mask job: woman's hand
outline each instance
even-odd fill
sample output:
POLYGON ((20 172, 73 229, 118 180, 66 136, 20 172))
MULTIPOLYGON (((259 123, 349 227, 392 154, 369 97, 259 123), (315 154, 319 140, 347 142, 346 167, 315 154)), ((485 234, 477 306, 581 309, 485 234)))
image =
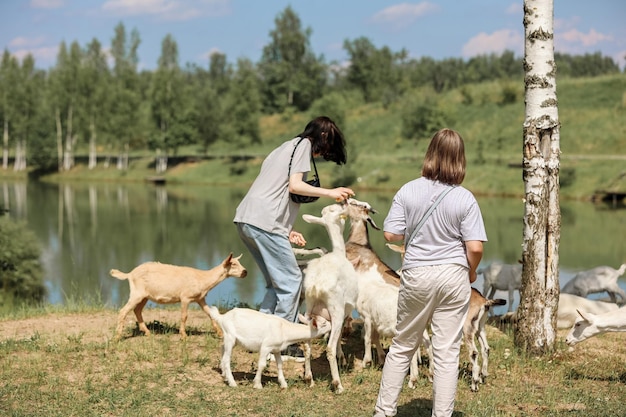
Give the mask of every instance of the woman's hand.
POLYGON ((290 243, 300 246, 304 246, 306 243, 306 241, 301 233, 292 230, 289 235, 289 239, 290 243))
POLYGON ((335 199, 336 202, 339 202, 347 200, 349 198, 354 196, 355 194, 353 190, 349 188, 345 187, 338 187, 336 188, 328 190, 330 191, 330 197, 335 199))

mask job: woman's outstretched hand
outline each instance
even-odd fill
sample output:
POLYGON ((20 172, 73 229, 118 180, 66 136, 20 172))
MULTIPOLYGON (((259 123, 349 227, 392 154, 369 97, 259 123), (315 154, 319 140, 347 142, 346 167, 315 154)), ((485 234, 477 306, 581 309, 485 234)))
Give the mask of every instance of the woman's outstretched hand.
POLYGON ((300 246, 304 246, 306 243, 304 236, 300 233, 292 230, 289 235, 289 239, 290 243, 300 246))

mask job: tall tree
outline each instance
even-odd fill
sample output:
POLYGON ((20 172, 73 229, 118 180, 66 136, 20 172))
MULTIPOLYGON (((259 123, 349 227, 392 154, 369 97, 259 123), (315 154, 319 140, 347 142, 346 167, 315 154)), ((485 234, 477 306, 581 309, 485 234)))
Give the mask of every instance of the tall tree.
POLYGON ((54 117, 56 129, 57 161, 58 171, 63 171, 64 167, 64 149, 63 132, 64 122, 71 118, 69 115, 73 112, 72 101, 72 93, 70 85, 72 82, 71 75, 69 54, 65 41, 62 41, 59 47, 56 64, 49 72, 48 92, 48 100, 51 104, 51 110, 54 111, 54 117))
POLYGON ((208 73, 208 80, 218 94, 225 94, 228 90, 233 73, 233 69, 228 63, 225 54, 217 52, 210 54, 209 70, 208 73))
POLYGON ((108 113, 110 117, 111 134, 113 138, 113 146, 118 153, 117 168, 122 170, 128 167, 128 153, 130 142, 138 133, 138 122, 140 99, 137 70, 138 58, 137 52, 140 42, 140 36, 136 29, 132 30, 128 40, 124 23, 119 23, 115 28, 115 34, 111 46, 111 54, 114 60, 113 71, 113 82, 110 90, 111 98, 111 109, 108 113))
POLYGON ((259 143, 260 139, 259 121, 261 112, 261 99, 259 91, 259 80, 253 64, 249 59, 242 58, 238 60, 237 68, 232 81, 229 93, 224 101, 223 114, 226 122, 222 125, 224 129, 224 137, 232 138, 235 143, 241 144, 246 142, 259 143))
POLYGON ((263 52, 259 65, 259 71, 263 81, 263 98, 266 111, 271 112, 282 112, 285 108, 293 106, 300 110, 305 110, 309 108, 313 101, 321 96, 326 83, 326 72, 322 57, 318 58, 312 52, 309 39, 312 32, 310 28, 303 29, 300 19, 291 7, 287 6, 285 10, 276 17, 274 30, 270 31, 271 42, 263 48, 263 52))
POLYGON ((208 71, 197 67, 192 78, 194 85, 195 118, 193 122, 197 130, 199 143, 203 153, 206 154, 210 145, 218 141, 222 136, 224 117, 222 107, 225 95, 229 91, 227 87, 231 79, 223 79, 219 70, 218 76, 212 71, 213 67, 213 60, 212 60, 208 71))
POLYGON ((10 140, 10 131, 15 113, 14 101, 16 100, 19 74, 19 65, 16 58, 11 55, 7 49, 5 49, 0 64, 0 113, 2 125, 2 167, 5 171, 8 167, 8 163, 10 140))
POLYGON ((99 41, 94 38, 87 46, 81 72, 80 94, 83 112, 81 120, 83 130, 88 133, 84 136, 89 136, 89 157, 88 168, 91 169, 95 168, 97 160, 97 141, 98 133, 106 130, 106 118, 108 90, 111 80, 106 55, 99 41))
POLYGON ((14 171, 24 171, 26 168, 26 157, 27 147, 35 127, 36 121, 40 107, 42 93, 44 84, 43 71, 36 69, 34 57, 29 53, 23 60, 20 68, 17 88, 18 93, 13 104, 15 111, 15 122, 14 126, 15 148, 14 171))
POLYGON ((393 99, 399 92, 402 72, 400 64, 406 59, 407 52, 403 50, 398 53, 393 53, 387 46, 377 49, 368 38, 362 37, 352 41, 345 40, 343 47, 348 52, 350 63, 346 76, 348 82, 362 93, 365 101, 370 102, 382 100, 389 100, 389 95, 393 99))
POLYGON ((525 204, 522 260, 523 264, 522 285, 520 292, 520 304, 517 311, 518 325, 515 332, 515 344, 532 354, 542 355, 553 351, 556 343, 556 318, 559 294, 559 249, 561 221, 559 203, 560 134, 556 90, 556 70, 554 58, 553 0, 524 0, 525 53, 525 90, 526 106, 523 130, 523 175, 525 190, 525 204))

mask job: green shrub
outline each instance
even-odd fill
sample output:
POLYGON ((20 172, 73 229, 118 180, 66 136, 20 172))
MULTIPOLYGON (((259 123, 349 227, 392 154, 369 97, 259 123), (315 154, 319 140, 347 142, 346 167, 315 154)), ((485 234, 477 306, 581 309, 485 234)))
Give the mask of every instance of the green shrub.
POLYGON ((45 298, 45 288, 43 284, 43 270, 39 261, 41 250, 34 234, 23 222, 17 222, 6 216, 0 216, 0 304, 13 301, 40 302, 45 298))

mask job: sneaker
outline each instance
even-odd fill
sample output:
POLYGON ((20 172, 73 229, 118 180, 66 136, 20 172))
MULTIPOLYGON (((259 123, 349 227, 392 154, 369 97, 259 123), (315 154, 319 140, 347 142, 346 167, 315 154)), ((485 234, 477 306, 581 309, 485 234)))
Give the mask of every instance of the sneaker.
MULTIPOLYGON (((299 363, 305 362, 304 354, 303 350, 296 344, 291 344, 293 345, 288 346, 285 350, 281 351, 281 359, 284 361, 293 361, 299 363)), ((269 357, 270 362, 275 360, 274 355, 270 352, 269 357)))

